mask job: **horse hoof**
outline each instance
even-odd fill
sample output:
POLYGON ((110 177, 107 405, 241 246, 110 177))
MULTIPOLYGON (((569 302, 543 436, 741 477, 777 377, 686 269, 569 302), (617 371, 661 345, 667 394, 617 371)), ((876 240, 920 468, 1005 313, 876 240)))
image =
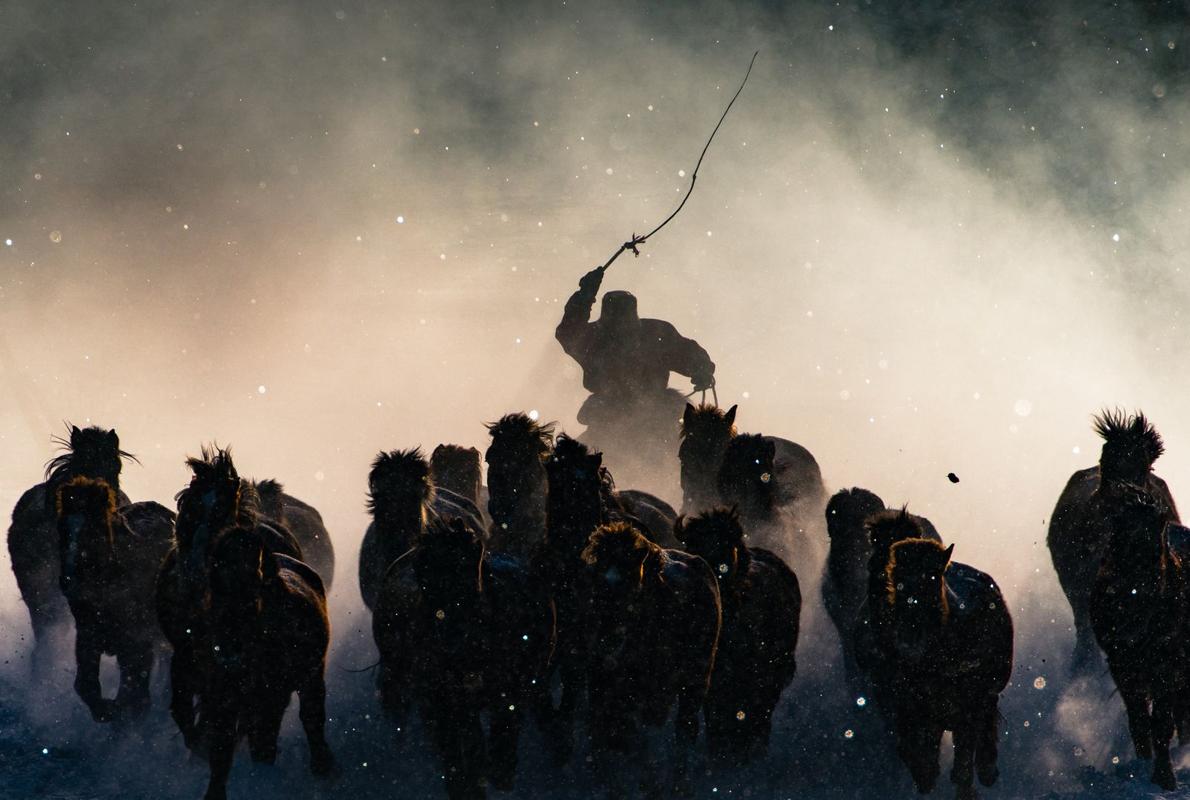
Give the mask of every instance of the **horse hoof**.
POLYGON ((999 775, 998 766, 994 763, 987 765, 981 765, 977 767, 977 774, 980 784, 986 787, 992 787, 997 782, 999 775))
POLYGON ((969 786, 960 786, 956 787, 956 800, 977 800, 978 795, 976 790, 973 785, 969 786))
POLYGON ((329 749, 325 751, 312 754, 310 767, 312 774, 323 777, 332 775, 335 771, 336 766, 334 758, 329 749))

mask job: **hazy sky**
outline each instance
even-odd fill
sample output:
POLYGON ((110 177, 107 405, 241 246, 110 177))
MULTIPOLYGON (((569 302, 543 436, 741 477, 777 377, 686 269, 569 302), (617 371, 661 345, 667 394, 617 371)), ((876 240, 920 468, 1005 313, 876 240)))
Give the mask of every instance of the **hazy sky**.
POLYGON ((1011 592, 1053 589, 1042 526, 1068 474, 1098 457, 1088 415, 1106 404, 1146 409, 1169 443, 1159 469, 1177 493, 1190 466, 1190 423, 1183 391, 1186 215, 1184 22, 1125 9, 1007 3, 991 18, 982 3, 689 4, 655 7, 567 1, 441 9, 437 3, 5 3, 0 9, 0 239, 0 497, 9 505, 37 478, 63 420, 111 425, 143 463, 125 471, 130 495, 167 501, 186 479, 182 458, 210 439, 232 444, 245 474, 276 477, 323 510, 346 560, 363 532, 366 464, 380 448, 486 441, 482 421, 530 407, 572 431, 582 393, 577 373, 551 337, 566 295, 631 232, 650 228, 677 204, 701 145, 756 48, 761 51, 752 80, 711 150, 690 204, 636 259, 619 260, 604 285, 637 293, 643 314, 668 318, 712 353, 723 403, 739 402, 741 428, 794 438, 816 453, 831 489, 859 483, 930 516, 957 547, 956 556, 996 571, 1011 592))

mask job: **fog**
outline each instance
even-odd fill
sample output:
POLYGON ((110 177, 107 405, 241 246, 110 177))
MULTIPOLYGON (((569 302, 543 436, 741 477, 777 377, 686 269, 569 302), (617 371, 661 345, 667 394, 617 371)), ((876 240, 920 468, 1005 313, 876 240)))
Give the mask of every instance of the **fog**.
MULTIPOLYGON (((368 463, 378 450, 450 442, 484 447, 484 421, 529 408, 575 433, 582 375, 552 338, 565 298, 634 231, 649 230, 675 207, 710 130, 758 48, 756 70, 708 154, 689 204, 637 257, 621 256, 603 286, 635 292, 643 315, 668 319, 716 360, 719 402, 740 405, 740 429, 789 437, 812 450, 831 490, 859 484, 931 518, 962 560, 999 578, 1018 622, 1018 674, 1006 700, 1006 726, 1032 760, 1009 783, 1022 796, 1071 785, 1084 762, 1103 768, 1117 743, 1087 733, 1118 723, 1118 697, 1080 717, 1079 697, 1062 697, 1070 621, 1044 546, 1045 522, 1067 477, 1099 456, 1089 416, 1105 405, 1144 409, 1166 439, 1168 451, 1156 467, 1177 495, 1190 474, 1190 433, 1182 384, 1187 182, 1184 20, 1129 7, 1086 10, 1082 4, 1006 7, 989 16, 982 4, 687 4, 645 10, 634 4, 544 3, 445 10, 432 3, 291 3, 285 8, 230 3, 13 3, 0 7, 0 237, 0 326, 0 499, 8 508, 40 475, 64 420, 114 427, 141 462, 124 470, 126 492, 167 504, 188 479, 183 459, 209 440, 232 445, 242 474, 275 478, 323 512, 340 556, 332 607, 340 647, 358 625, 354 556, 367 521, 364 505, 368 463), (1033 674, 1048 675, 1049 689, 1033 690, 1033 674)), ((27 620, 12 579, 0 581, 5 645, 21 656, 27 620)))

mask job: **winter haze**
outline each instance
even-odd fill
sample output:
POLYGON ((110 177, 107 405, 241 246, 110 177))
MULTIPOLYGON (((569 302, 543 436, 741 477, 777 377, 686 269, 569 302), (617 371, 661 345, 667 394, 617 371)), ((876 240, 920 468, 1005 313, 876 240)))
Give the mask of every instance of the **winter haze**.
MULTIPOLYGON (((168 504, 187 479, 183 459, 209 440, 232 445, 243 474, 275 478, 323 512, 340 554, 332 611, 340 644, 360 639, 354 557, 364 528, 367 465, 378 450, 449 442, 484 447, 484 421, 529 408, 575 433, 581 375, 552 338, 566 296, 631 233, 651 229, 681 200, 700 149, 756 49, 761 52, 749 83, 709 151, 690 203, 636 258, 621 256, 603 284, 635 292, 643 315, 668 319, 712 354, 722 404, 740 403, 740 429, 790 437, 815 453, 830 490, 859 484, 932 519, 963 561, 988 570, 1002 582, 1017 621, 1017 678, 1006 694, 1005 797, 1084 788, 1082 764, 1109 770, 1120 700, 1099 693, 1091 710, 1064 692, 1069 618, 1044 546, 1046 520, 1067 477, 1099 455, 1089 415, 1105 405, 1144 409, 1165 437, 1168 452, 1156 466, 1178 497, 1190 478, 1190 404, 1184 392, 1188 177, 1186 16, 1134 5, 933 3, 629 4, 566 2, 510 4, 9 2, 0 8, 0 498, 7 510, 40 475, 64 420, 114 427, 141 463, 124 469, 126 492, 168 504)), ((13 654, 5 680, 23 680, 26 621, 4 553, 0 642, 13 654)), ((370 659, 367 642, 349 653, 352 667, 370 659)))

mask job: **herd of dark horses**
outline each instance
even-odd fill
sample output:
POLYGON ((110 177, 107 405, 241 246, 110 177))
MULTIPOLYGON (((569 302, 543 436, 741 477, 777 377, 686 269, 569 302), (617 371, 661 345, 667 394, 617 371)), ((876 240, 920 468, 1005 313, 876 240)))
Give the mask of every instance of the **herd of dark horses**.
MULTIPOLYGON (((786 439, 736 433, 735 410, 703 405, 685 410, 680 451, 683 514, 651 494, 617 487, 597 451, 521 413, 492 422, 487 452, 444 443, 427 458, 417 448, 379 453, 368 476, 369 525, 359 552, 359 590, 373 618, 379 704, 398 724, 415 713, 439 758, 448 797, 462 800, 513 787, 522 724, 539 725, 557 766, 572 759, 581 740, 608 796, 688 794, 701 723, 710 768, 734 768, 766 753, 777 700, 795 676, 804 585, 816 587, 841 643, 845 677, 853 696, 877 705, 890 743, 922 793, 937 783, 943 733, 952 731, 955 752, 951 778, 961 799, 997 781, 998 703, 1013 668, 1013 625, 1006 602, 991 576, 950 559, 953 551, 930 522, 857 487, 828 496, 811 453, 786 439), (658 753, 649 730, 671 728, 672 751, 658 753)), ((34 663, 50 658, 50 635, 74 622, 77 693, 96 721, 134 724, 150 706, 149 678, 158 652, 169 654, 170 711, 187 747, 210 761, 207 798, 223 798, 236 745, 246 737, 253 760, 272 764, 283 714, 296 691, 313 774, 332 774, 336 765, 325 735, 325 665, 330 636, 327 595, 336 564, 331 539, 317 510, 286 493, 278 482, 242 479, 228 450, 212 447, 186 462, 193 478, 176 497, 176 513, 155 502, 131 502, 119 488, 124 452, 114 431, 74 427, 40 483, 19 498, 8 537, 13 570, 34 628, 34 663), (105 653, 117 660, 121 681, 115 698, 104 698, 98 668, 105 653)), ((1190 735, 1190 531, 1180 525, 1169 489, 1151 470, 1163 443, 1144 415, 1103 412, 1094 423, 1104 442, 1100 464, 1072 476, 1051 519, 1048 545, 1075 617, 1075 669, 1095 667, 1102 651, 1126 707, 1138 758, 1153 760, 1153 781, 1167 789, 1176 786, 1169 751, 1172 734, 1190 735)))

